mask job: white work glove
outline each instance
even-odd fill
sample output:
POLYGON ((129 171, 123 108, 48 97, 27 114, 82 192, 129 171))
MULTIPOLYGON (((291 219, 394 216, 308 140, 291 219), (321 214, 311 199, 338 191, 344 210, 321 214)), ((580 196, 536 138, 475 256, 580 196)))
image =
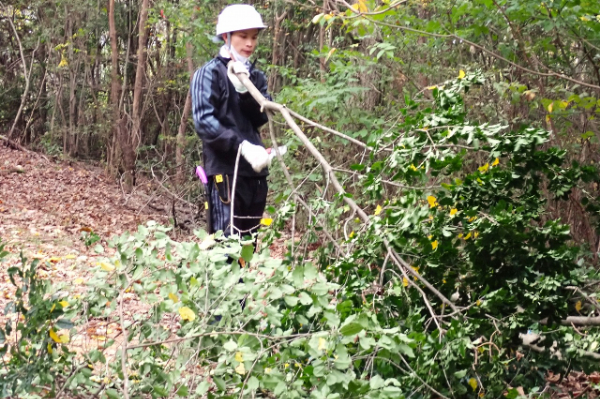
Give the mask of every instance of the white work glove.
POLYGON ((245 140, 240 144, 241 148, 241 154, 248 162, 252 167, 254 171, 258 173, 262 171, 269 163, 269 155, 264 147, 259 145, 255 145, 245 140))
MULTIPOLYGON (((269 155, 268 161, 268 165, 270 166, 273 159, 277 157, 276 151, 272 148, 269 148, 266 150, 269 155)), ((287 151, 287 146, 283 145, 285 146, 279 146, 278 149, 281 156, 285 155, 287 151)))
POLYGON ((227 74, 229 79, 232 83, 238 93, 246 93, 248 90, 242 83, 239 79, 234 73, 243 73, 249 76, 248 70, 245 64, 239 61, 230 61, 228 64, 228 70, 227 74))

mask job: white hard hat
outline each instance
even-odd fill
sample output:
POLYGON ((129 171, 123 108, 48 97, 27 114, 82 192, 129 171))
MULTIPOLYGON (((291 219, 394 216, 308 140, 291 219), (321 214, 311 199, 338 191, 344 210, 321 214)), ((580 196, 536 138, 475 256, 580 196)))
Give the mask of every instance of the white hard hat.
POLYGON ((217 37, 221 37, 222 34, 249 29, 264 29, 268 27, 264 24, 261 16, 252 5, 242 4, 235 4, 226 7, 219 15, 216 27, 216 33, 217 37))

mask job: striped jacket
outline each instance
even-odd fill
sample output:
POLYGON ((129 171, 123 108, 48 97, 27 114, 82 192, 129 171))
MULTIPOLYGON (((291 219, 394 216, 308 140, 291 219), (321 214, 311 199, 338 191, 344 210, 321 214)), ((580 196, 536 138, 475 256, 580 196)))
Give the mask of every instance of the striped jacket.
MULTIPOLYGON (((230 60, 221 56, 217 56, 195 72, 191 83, 192 105, 193 118, 196 132, 203 141, 203 155, 205 170, 208 176, 220 174, 233 174, 238 148, 242 141, 246 140, 253 144, 264 145, 257 130, 268 121, 266 113, 260 111, 260 106, 249 93, 239 94, 227 77, 227 64, 230 60)), ((267 90, 267 81, 264 74, 252 66, 250 70, 250 79, 263 95, 270 99, 267 90)), ((238 175, 251 177, 264 176, 268 175, 268 168, 257 174, 244 158, 240 157, 238 175)))

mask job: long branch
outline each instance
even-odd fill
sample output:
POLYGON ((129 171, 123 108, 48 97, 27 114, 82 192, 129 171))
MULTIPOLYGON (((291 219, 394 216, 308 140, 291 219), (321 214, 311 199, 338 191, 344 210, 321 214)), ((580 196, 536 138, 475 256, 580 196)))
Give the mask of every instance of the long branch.
MULTIPOLYGON (((353 199, 348 196, 345 190, 337 178, 334 169, 297 125, 286 106, 267 100, 257 88, 253 84, 245 73, 238 73, 237 76, 261 107, 261 109, 266 109, 280 112, 292 130, 313 156, 321 165, 325 173, 329 178, 331 183, 343 200, 359 217, 365 225, 369 226, 371 223, 369 216, 361 209, 353 199)), ((451 307, 454 311, 458 310, 451 301, 435 288, 422 276, 411 269, 409 264, 402 259, 395 251, 389 242, 384 238, 383 243, 385 247, 392 255, 393 260, 408 269, 408 272, 421 281, 428 288, 444 303, 451 307)))

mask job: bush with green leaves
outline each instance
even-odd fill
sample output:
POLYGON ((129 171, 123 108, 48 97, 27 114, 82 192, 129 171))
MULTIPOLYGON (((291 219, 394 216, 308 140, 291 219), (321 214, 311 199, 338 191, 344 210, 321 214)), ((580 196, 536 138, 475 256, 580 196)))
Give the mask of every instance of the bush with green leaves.
MULTIPOLYGON (((596 304, 592 286, 594 254, 572 242, 568 227, 547 213, 547 201, 558 204, 576 189, 585 194, 586 183, 599 180, 594 167, 565 164, 565 152, 548 146, 549 132, 529 126, 514 132, 503 126, 468 121, 462 96, 486 82, 480 73, 471 73, 431 89, 432 104, 406 99, 402 121, 369 143, 371 156, 353 167, 355 199, 372 214, 364 223, 343 203, 344 195, 305 195, 313 211, 309 216, 307 237, 289 246, 283 260, 272 257, 269 247, 298 209, 293 197, 280 206, 274 224, 262 235, 261 251, 253 253, 253 241, 211 236, 200 230, 190 242, 173 241, 167 228, 152 223, 110 241, 115 253, 100 260, 95 276, 87 282, 88 292, 80 301, 78 323, 84 325, 91 317, 120 325, 121 334, 105 343, 117 353, 95 350, 85 354, 55 389, 112 397, 128 397, 269 398, 352 398, 517 397, 517 386, 535 394, 543 388, 545 371, 589 370, 598 354, 599 329, 583 325, 576 334, 567 318, 578 313, 593 315, 596 309, 582 306, 582 302, 596 304), (128 304, 134 299, 140 302, 135 314, 127 316, 128 304), (320 239, 320 249, 310 252, 307 243, 320 239)), ((598 209, 595 197, 586 196, 591 222, 598 209)))
MULTIPOLYGON (((0 326, 0 355, 5 359, 0 368, 0 396, 5 397, 21 397, 27 393, 44 391, 51 393, 57 381, 64 381, 72 370, 74 362, 74 354, 67 345, 69 338, 68 331, 74 326, 70 320, 77 312, 76 308, 69 309, 69 303, 53 290, 50 282, 39 278, 37 274, 40 259, 29 261, 21 254, 20 267, 10 267, 7 271, 8 278, 16 290, 14 299, 8 303, 4 310, 4 314, 7 318, 4 326, 0 326)), ((0 242, 0 263, 9 253, 3 249, 5 245, 0 242)))

